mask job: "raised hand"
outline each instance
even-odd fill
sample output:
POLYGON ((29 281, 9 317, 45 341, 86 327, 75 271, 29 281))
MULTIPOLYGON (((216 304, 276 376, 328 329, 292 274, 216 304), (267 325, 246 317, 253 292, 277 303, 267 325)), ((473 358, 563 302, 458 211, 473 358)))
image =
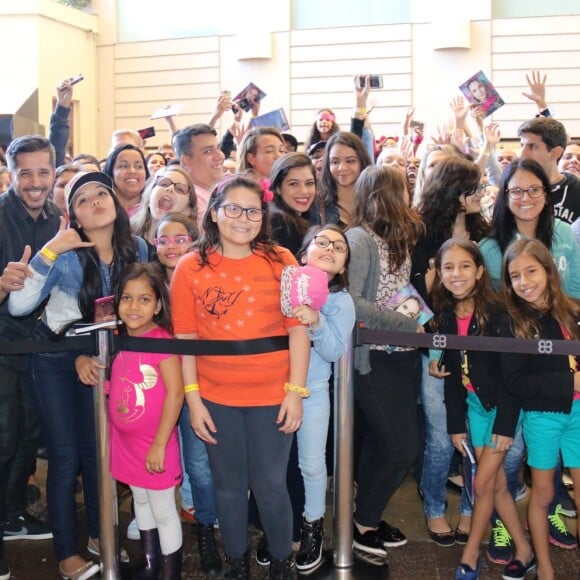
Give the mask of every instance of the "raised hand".
POLYGON ((75 229, 67 227, 67 223, 65 218, 61 215, 60 220, 60 226, 57 233, 45 246, 50 252, 58 255, 59 254, 75 249, 86 247, 92 247, 96 245, 92 242, 87 242, 83 241, 78 233, 75 229))
POLYGON ((522 92, 523 96, 536 103, 538 110, 542 110, 547 107, 547 103, 545 99, 546 95, 546 81, 547 75, 541 75, 540 71, 536 70, 532 70, 530 75, 526 74, 526 79, 529 86, 530 92, 522 92))
POLYGON ((65 79, 58 84, 56 89, 58 94, 56 96, 57 100, 57 104, 63 107, 71 108, 72 99, 73 93, 73 88, 70 82, 71 79, 65 79))

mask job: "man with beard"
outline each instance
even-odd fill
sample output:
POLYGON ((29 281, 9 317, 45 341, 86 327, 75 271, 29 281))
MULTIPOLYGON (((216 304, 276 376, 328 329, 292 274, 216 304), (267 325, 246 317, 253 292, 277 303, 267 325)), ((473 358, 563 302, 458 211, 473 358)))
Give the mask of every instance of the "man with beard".
MULTIPOLYGON (((23 340, 29 337, 39 312, 34 312, 25 317, 15 318, 9 314, 6 299, 11 291, 20 290, 28 273, 28 260, 50 240, 59 229, 61 212, 56 205, 47 200, 53 184, 55 168, 55 152, 48 139, 40 136, 23 136, 12 141, 7 150, 7 160, 12 182, 7 192, 0 197, 0 319, 0 333, 3 341, 23 340)), ((35 540, 52 538, 52 534, 47 526, 26 513, 26 484, 34 462, 39 440, 39 426, 31 394, 32 387, 27 380, 24 355, 0 355, 0 447, 0 579, 9 578, 10 574, 3 553, 3 541, 21 539, 35 540)))

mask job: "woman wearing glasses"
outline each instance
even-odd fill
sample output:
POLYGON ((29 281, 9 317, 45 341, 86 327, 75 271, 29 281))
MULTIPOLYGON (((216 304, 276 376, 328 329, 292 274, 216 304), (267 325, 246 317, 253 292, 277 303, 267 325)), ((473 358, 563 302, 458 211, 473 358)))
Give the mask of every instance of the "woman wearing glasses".
POLYGON ((169 213, 181 213, 195 220, 197 219, 197 200, 193 184, 189 175, 178 166, 172 165, 160 170, 155 176, 151 177, 144 190, 141 210, 131 219, 131 225, 134 233, 146 239, 149 243, 153 243, 157 227, 161 219, 169 213))
POLYGON ((480 242, 480 248, 494 287, 499 290, 502 257, 510 243, 516 239, 538 239, 551 251, 561 278, 564 291, 574 298, 580 298, 580 247, 573 234, 570 225, 555 219, 551 199, 547 194, 550 190, 550 182, 541 166, 532 160, 516 159, 504 170, 496 200, 491 226, 491 235, 480 242))

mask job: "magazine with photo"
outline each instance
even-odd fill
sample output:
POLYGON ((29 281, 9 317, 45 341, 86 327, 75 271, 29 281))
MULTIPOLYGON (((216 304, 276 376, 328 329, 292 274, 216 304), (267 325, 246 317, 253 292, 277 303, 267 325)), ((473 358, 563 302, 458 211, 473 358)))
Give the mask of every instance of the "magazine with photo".
POLYGON ((470 104, 475 104, 482 108, 485 112, 486 117, 490 115, 505 104, 505 103, 493 85, 484 72, 480 70, 459 86, 461 91, 470 104))
POLYGON ((291 128, 283 108, 277 109, 251 119, 250 124, 252 128, 261 126, 266 127, 272 127, 280 130, 282 132, 287 131, 291 128))
POLYGON ((232 99, 233 103, 237 104, 240 108, 246 112, 248 112, 267 95, 260 88, 251 82, 232 99))
POLYGON ((473 505, 475 499, 474 494, 475 478, 477 470, 477 462, 472 448, 466 439, 461 442, 465 452, 463 459, 463 468, 464 488, 469 502, 473 505))
POLYGON ((433 317, 433 313, 413 285, 409 283, 401 289, 388 300, 386 307, 391 310, 394 310, 404 315, 417 321, 420 325, 424 325, 433 317))
POLYGON ((169 117, 175 116, 179 114, 182 108, 183 104, 166 104, 155 110, 152 114, 150 118, 152 120, 169 117))

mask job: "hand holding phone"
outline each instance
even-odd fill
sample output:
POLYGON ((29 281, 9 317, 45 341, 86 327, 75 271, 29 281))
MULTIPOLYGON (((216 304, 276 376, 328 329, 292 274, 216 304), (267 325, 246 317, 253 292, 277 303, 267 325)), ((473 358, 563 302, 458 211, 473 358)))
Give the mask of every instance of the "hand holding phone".
POLYGON ((69 81, 70 85, 74 85, 83 80, 84 80, 84 75, 81 73, 79 73, 79 74, 75 76, 70 78, 69 81))
MULTIPOLYGON (((382 75, 368 75, 369 79, 370 89, 383 89, 383 79, 382 75)), ((358 75, 358 84, 361 89, 366 86, 366 75, 358 75)))

